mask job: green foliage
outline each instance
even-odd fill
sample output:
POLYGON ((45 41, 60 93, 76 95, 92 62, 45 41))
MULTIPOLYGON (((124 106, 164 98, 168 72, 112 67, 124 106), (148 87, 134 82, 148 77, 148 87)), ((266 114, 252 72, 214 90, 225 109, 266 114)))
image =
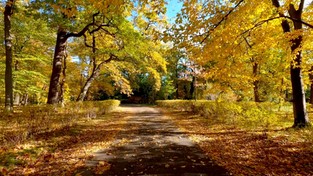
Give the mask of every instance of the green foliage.
MULTIPOLYGON (((46 96, 47 92, 48 82, 51 60, 49 59, 54 51, 50 49, 56 36, 51 34, 51 30, 46 22, 41 19, 32 17, 26 8, 25 4, 18 1, 16 4, 14 14, 12 17, 12 21, 13 51, 14 51, 12 67, 13 67, 13 79, 14 95, 18 94, 27 96, 38 100, 32 103, 38 103, 44 101, 43 96, 46 96)), ((1 98, 4 94, 4 71, 5 69, 4 64, 5 60, 4 51, 2 51, 3 47, 0 50, 3 53, 0 57, 1 58, 0 65, 0 92, 1 98)), ((3 19, 3 14, 0 14, 1 19, 3 19)), ((1 28, 3 28, 3 23, 0 23, 1 28)))
POLYGON ((160 91, 158 93, 158 99, 159 99, 163 100, 162 99, 166 100, 168 99, 172 99, 173 95, 176 91, 176 89, 173 83, 173 80, 172 80, 167 77, 165 77, 162 81, 162 85, 160 91))

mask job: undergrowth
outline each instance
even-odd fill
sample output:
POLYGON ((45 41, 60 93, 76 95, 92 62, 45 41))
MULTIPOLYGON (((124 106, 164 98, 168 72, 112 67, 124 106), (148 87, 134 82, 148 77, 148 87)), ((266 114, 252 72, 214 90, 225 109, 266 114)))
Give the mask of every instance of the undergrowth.
POLYGON ((27 106, 15 108, 15 112, 10 114, 2 114, 0 118, 0 175, 25 175, 31 174, 40 175, 47 175, 47 173, 72 173, 71 169, 76 169, 83 166, 85 161, 90 154, 94 147, 99 147, 107 145, 107 141, 114 136, 122 122, 115 125, 110 125, 110 119, 112 115, 107 114, 115 108, 119 106, 120 102, 116 100, 105 100, 107 101, 89 102, 73 102, 69 103, 64 106, 47 105, 27 106), (113 132, 111 128, 114 128, 113 132))
MULTIPOLYGON (((301 129, 291 128, 293 122, 292 105, 289 103, 278 104, 269 102, 262 103, 248 102, 231 102, 178 100, 157 101, 157 105, 167 109, 163 111, 180 127, 183 132, 189 133, 189 137, 200 146, 203 151, 219 165, 225 168, 234 175, 313 175, 312 167, 313 141, 312 137, 313 133, 313 128, 309 127, 301 129)), ((310 106, 308 107, 309 113, 313 112, 310 106)))
POLYGON ((83 119, 87 120, 93 118, 95 118, 109 112, 121 103, 117 100, 105 100, 107 101, 87 102, 72 102, 67 104, 63 106, 57 105, 34 105, 18 107, 15 108, 15 112, 10 114, 8 113, 2 113, 0 120, 0 146, 10 145, 14 145, 19 144, 37 134, 52 131, 66 127, 69 127, 76 123, 79 120, 83 119))
MULTIPOLYGON (((182 111, 201 116, 202 120, 209 126, 221 127, 221 129, 234 128, 241 130, 255 132, 261 132, 266 135, 274 137, 287 137, 289 141, 313 143, 312 134, 313 136, 313 128, 311 127, 300 129, 295 129, 291 128, 294 120, 292 110, 292 104, 288 102, 282 103, 264 102, 260 103, 252 102, 223 102, 203 100, 159 100, 156 104, 160 107, 167 108, 176 111, 182 111)), ((309 115, 312 114, 312 108, 309 104, 307 108, 308 109, 309 115)))
POLYGON ((185 111, 200 115, 204 118, 212 122, 218 122, 222 123, 226 125, 233 125, 242 128, 253 129, 262 128, 262 129, 274 127, 287 127, 292 125, 291 104, 287 103, 280 104, 268 102, 259 103, 253 102, 224 102, 201 100, 164 100, 162 101, 157 101, 157 105, 161 107, 169 108, 174 110, 185 111))

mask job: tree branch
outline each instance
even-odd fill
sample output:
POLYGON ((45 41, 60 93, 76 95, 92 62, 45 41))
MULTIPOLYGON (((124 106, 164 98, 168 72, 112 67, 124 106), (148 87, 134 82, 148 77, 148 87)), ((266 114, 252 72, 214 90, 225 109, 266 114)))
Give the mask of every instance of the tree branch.
POLYGON ((89 31, 89 28, 92 26, 97 26, 97 28, 92 30, 93 31, 88 32, 90 33, 90 34, 100 30, 101 29, 103 28, 101 27, 108 27, 111 25, 109 24, 103 24, 97 25, 94 23, 90 23, 84 27, 80 32, 77 32, 67 33, 66 37, 68 38, 73 37, 80 37, 84 35, 87 31, 89 31))
POLYGON ((279 1, 277 0, 272 0, 272 4, 277 8, 281 7, 280 6, 279 1))
POLYGON ((244 0, 240 0, 235 6, 235 7, 230 10, 218 23, 214 24, 214 27, 205 33, 207 33, 207 35, 205 37, 200 43, 201 45, 209 36, 211 31, 215 29, 224 21, 225 21, 230 14, 243 2, 244 2, 244 0))
POLYGON ((304 0, 301 0, 300 4, 299 5, 299 9, 297 11, 301 13, 303 11, 304 5, 304 0))
POLYGON ((290 17, 291 16, 284 16, 286 15, 282 16, 281 17, 289 19, 293 21, 300 22, 305 25, 308 26, 308 27, 313 29, 313 25, 310 24, 304 21, 290 17))
POLYGON ((254 25, 254 26, 249 29, 248 29, 240 34, 239 36, 240 36, 260 26, 267 22, 277 19, 282 18, 284 18, 299 22, 300 22, 305 25, 312 29, 313 29, 313 25, 310 24, 301 20, 296 19, 289 16, 284 16, 286 15, 280 16, 282 15, 275 17, 274 17, 264 20, 260 21, 254 25))
POLYGON ((247 38, 245 37, 243 37, 246 43, 250 49, 252 48, 253 44, 252 45, 249 43, 247 38))
POLYGON ((254 26, 249 29, 246 30, 237 36, 238 37, 243 35, 244 34, 245 34, 250 31, 262 25, 267 22, 277 19, 281 18, 283 17, 277 16, 279 17, 275 17, 260 21, 254 25, 254 26))
POLYGON ((93 47, 87 43, 87 38, 86 34, 83 34, 84 39, 84 43, 86 47, 91 48, 93 47))
POLYGON ((108 31, 103 28, 104 27, 110 27, 110 24, 108 23, 105 23, 98 25, 95 24, 93 25, 98 27, 94 29, 89 32, 91 34, 100 30, 101 29, 108 33, 108 34, 112 35, 114 35, 108 32, 108 31))
POLYGON ((73 37, 80 37, 84 35, 89 29, 89 27, 93 26, 94 24, 95 23, 91 23, 87 24, 80 32, 71 32, 66 34, 67 39, 68 38, 73 37))
MULTIPOLYGON (((88 24, 79 32, 71 32, 67 33, 65 37, 67 38, 74 37, 80 37, 84 35, 85 35, 85 34, 88 30, 90 34, 91 34, 100 30, 101 29, 105 30, 108 34, 113 36, 115 34, 112 34, 108 31, 103 28, 104 27, 109 27, 111 26, 111 22, 98 24, 94 21, 93 22, 88 24), (98 27, 90 31, 90 27, 93 27, 91 26, 94 26, 98 27)), ((98 13, 93 14, 93 18, 94 18, 100 14, 100 12, 96 12, 98 13)))
POLYGON ((115 60, 119 58, 115 55, 111 53, 109 59, 106 60, 101 62, 97 67, 97 69, 101 69, 99 68, 104 64, 111 62, 113 60, 115 60))

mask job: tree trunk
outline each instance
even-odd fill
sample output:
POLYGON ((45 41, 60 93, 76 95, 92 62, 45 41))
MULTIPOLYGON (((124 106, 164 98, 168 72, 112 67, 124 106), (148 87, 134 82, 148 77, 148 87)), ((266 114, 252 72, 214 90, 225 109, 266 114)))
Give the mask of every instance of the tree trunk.
POLYGON ((175 93, 176 95, 175 99, 179 99, 180 98, 179 95, 179 80, 178 82, 179 78, 179 74, 177 66, 178 68, 178 59, 175 63, 175 80, 174 78, 175 82, 175 85, 176 89, 175 93))
POLYGON ((13 10, 14 0, 8 0, 5 7, 4 16, 4 32, 5 46, 6 60, 5 79, 5 110, 11 112, 13 111, 13 86, 12 67, 13 53, 12 48, 12 44, 11 25, 11 17, 13 13, 13 10))
MULTIPOLYGON (((92 53, 93 55, 91 57, 92 69, 93 67, 92 72, 88 79, 86 81, 80 92, 79 96, 78 96, 76 101, 84 101, 84 100, 89 89, 92 83, 96 77, 98 77, 100 70, 101 63, 97 68, 96 59, 96 38, 94 32, 92 35, 92 53)), ((95 23, 95 14, 93 17, 93 23, 95 23)))
POLYGON ((188 99, 192 99, 190 100, 194 99, 195 87, 195 76, 192 76, 192 81, 190 83, 190 91, 188 97, 188 99))
MULTIPOLYGON (((261 102, 259 92, 259 80, 254 80, 253 82, 254 88, 254 98, 255 102, 261 102)), ((253 65, 253 75, 255 79, 256 79, 256 77, 258 73, 258 63, 254 62, 253 65)))
MULTIPOLYGON (((306 105, 305 94, 303 83, 301 68, 302 56, 302 52, 298 49, 301 47, 302 39, 302 35, 300 35, 296 38, 291 40, 291 50, 294 55, 295 53, 295 58, 291 64, 291 68, 290 68, 292 87, 293 102, 294 122, 293 127, 304 127, 310 125, 309 121, 308 116, 306 109, 306 105)), ((302 9, 297 10, 296 11, 294 6, 290 4, 289 12, 290 16, 295 20, 293 20, 294 28, 295 30, 299 30, 302 29, 301 17, 302 13, 302 9)))
POLYGON ((19 93, 15 93, 14 100, 14 105, 19 106, 20 104, 20 94, 19 93))
POLYGON ((21 104, 24 105, 24 106, 28 104, 28 94, 24 94, 22 98, 21 104))
POLYGON ((96 79, 98 77, 100 72, 100 68, 97 68, 90 76, 86 81, 80 92, 79 96, 77 97, 76 101, 84 101, 84 100, 89 89, 91 85, 95 78, 96 79))
MULTIPOLYGON (((293 105, 294 118, 294 122, 293 127, 300 127, 310 126, 308 115, 306 109, 306 105, 304 89, 301 70, 302 55, 301 48, 302 38, 301 34, 295 38, 290 40, 291 46, 291 50, 295 57, 292 62, 290 70, 292 87, 293 105)), ((288 12, 293 21, 294 30, 302 30, 302 13, 304 5, 304 0, 301 0, 297 11, 294 4, 289 4, 288 12)), ((285 34, 291 32, 291 28, 287 20, 285 19, 280 23, 285 34)), ((272 4, 277 8, 281 8, 278 0, 272 0, 272 4)), ((281 17, 286 16, 282 12, 278 12, 281 17)))
POLYGON ((310 104, 313 105, 313 75, 312 70, 313 72, 313 65, 310 70, 309 76, 310 82, 310 104))
POLYGON ((194 100, 197 100, 197 79, 195 75, 192 77, 192 81, 193 93, 192 91, 191 95, 194 100))
POLYGON ((65 52, 67 39, 68 37, 66 36, 67 32, 64 29, 60 28, 59 29, 57 35, 57 39, 55 49, 53 63, 53 67, 50 82, 48 97, 47 103, 50 104, 56 104, 59 102, 60 96, 60 78, 62 71, 62 67, 63 63, 62 62, 65 56, 65 52))
POLYGON ((67 66, 66 61, 67 55, 65 52, 65 55, 63 59, 63 63, 62 74, 62 81, 60 83, 60 93, 59 104, 60 102, 63 106, 64 100, 65 86, 66 76, 66 72, 67 66))

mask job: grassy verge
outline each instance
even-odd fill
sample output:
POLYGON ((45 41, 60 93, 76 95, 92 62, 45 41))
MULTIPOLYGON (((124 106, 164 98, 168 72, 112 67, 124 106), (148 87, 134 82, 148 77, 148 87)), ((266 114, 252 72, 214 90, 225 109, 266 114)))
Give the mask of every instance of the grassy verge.
POLYGON ((13 115, 9 114, 1 118, 0 123, 1 140, 0 145, 0 175, 70 175, 85 167, 85 161, 92 157, 92 153, 102 148, 108 147, 115 136, 125 123, 126 119, 119 113, 111 113, 109 112, 119 105, 119 101, 105 102, 91 102, 72 104, 62 107, 45 106, 25 107, 16 111, 13 115))
MULTIPOLYGON (((195 105, 191 103, 188 111, 180 111, 184 108, 172 108, 168 101, 167 110, 168 114, 180 128, 190 135, 191 139, 198 143, 201 148, 216 162, 227 169, 235 175, 313 175, 313 149, 312 128, 300 129, 295 129, 289 128, 293 122, 290 105, 286 104, 280 107, 272 104, 264 105, 258 105, 248 108, 248 105, 237 104, 227 105, 223 103, 209 107, 210 102, 206 104, 206 107, 211 108, 210 113, 206 114, 200 113, 203 111, 195 110, 195 105), (168 109, 172 110, 170 113, 168 109)), ((178 103, 173 101, 176 107, 178 103)))

